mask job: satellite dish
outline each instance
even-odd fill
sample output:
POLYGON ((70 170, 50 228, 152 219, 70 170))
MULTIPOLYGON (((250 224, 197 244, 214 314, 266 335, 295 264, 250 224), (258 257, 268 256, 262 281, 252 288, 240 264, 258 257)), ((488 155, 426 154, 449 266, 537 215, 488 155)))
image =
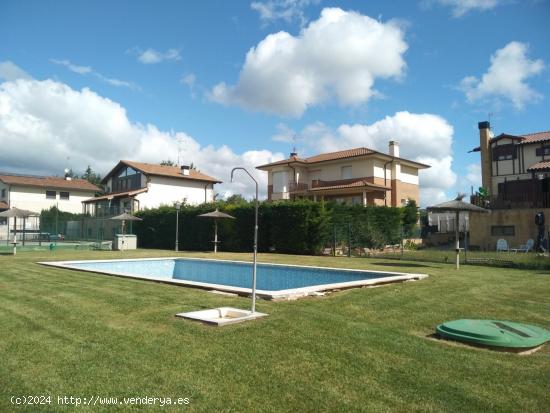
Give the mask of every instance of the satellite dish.
POLYGON ((69 168, 65 168, 64 171, 65 174, 67 174, 71 171, 70 170, 69 168))

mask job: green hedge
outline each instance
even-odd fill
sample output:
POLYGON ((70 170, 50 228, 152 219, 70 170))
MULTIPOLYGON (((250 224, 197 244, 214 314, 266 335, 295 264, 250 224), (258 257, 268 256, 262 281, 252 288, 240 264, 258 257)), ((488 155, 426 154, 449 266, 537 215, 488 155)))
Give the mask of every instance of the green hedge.
MULTIPOLYGON (((261 253, 270 251, 295 254, 315 254, 320 252, 322 248, 346 242, 351 235, 353 245, 368 247, 378 247, 399 242, 402 231, 402 221, 404 214, 403 208, 350 206, 304 200, 296 201, 264 202, 259 205, 259 230, 258 249, 261 253)), ((251 251, 253 243, 254 217, 254 203, 229 204, 224 202, 213 204, 205 204, 197 206, 182 206, 179 213, 179 245, 181 250, 207 251, 213 248, 214 223, 212 219, 199 218, 198 215, 213 211, 216 207, 236 218, 218 220, 219 250, 236 252, 251 251)), ((138 236, 140 247, 147 248, 173 249, 175 245, 176 219, 176 209, 166 206, 156 209, 140 211, 137 215, 144 220, 135 223, 134 232, 138 236)))

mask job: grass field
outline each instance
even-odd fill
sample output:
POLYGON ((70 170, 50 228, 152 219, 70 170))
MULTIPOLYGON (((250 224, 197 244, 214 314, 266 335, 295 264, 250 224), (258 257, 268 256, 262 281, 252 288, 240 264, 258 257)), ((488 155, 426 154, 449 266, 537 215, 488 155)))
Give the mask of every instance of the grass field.
MULTIPOLYGON (((58 259, 120 258, 121 252, 59 251, 31 251, 14 256, 0 255, 0 411, 59 411, 57 396, 90 397, 188 397, 190 404, 177 410, 202 411, 270 411, 548 412, 550 404, 550 344, 530 356, 521 356, 468 347, 429 338, 438 322, 459 318, 495 318, 526 322, 550 329, 550 272, 545 270, 525 270, 467 266, 456 272, 451 264, 356 258, 309 257, 260 254, 261 261, 386 270, 424 272, 431 276, 423 281, 343 291, 323 297, 287 302, 258 301, 258 311, 269 313, 269 317, 257 321, 218 328, 174 318, 174 313, 218 306, 249 307, 250 299, 226 297, 195 289, 39 266, 36 261, 58 259), (10 404, 10 396, 52 395, 52 405, 17 407, 10 404)), ((173 256, 175 252, 138 250, 124 253, 125 257, 173 256)), ((127 409, 124 405, 110 406, 80 406, 79 411, 110 411, 127 409)), ((217 258, 250 259, 250 255, 222 253, 217 258)), ((212 254, 180 253, 186 256, 212 257, 212 254)))

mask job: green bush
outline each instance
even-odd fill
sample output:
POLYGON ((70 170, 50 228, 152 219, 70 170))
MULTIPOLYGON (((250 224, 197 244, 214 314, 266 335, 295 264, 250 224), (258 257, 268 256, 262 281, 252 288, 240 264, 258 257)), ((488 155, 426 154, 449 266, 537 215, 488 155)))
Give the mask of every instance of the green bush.
MULTIPOLYGON (((347 242, 350 237, 354 246, 373 248, 398 243, 400 239, 403 213, 401 208, 353 206, 303 200, 299 200, 292 202, 284 201, 259 203, 259 228, 258 251, 265 252, 272 251, 291 254, 316 254, 326 247, 347 242)), ((253 244, 255 203, 247 202, 230 203, 221 201, 214 204, 204 204, 197 206, 182 205, 179 214, 179 244, 181 250, 209 251, 213 249, 214 223, 213 219, 199 218, 198 215, 218 209, 236 218, 218 220, 219 250, 236 252, 251 251, 253 244)), ((135 223, 134 231, 138 238, 140 247, 149 248, 174 249, 175 243, 176 221, 176 208, 171 206, 164 206, 160 208, 140 211, 137 215, 144 220, 135 223)))

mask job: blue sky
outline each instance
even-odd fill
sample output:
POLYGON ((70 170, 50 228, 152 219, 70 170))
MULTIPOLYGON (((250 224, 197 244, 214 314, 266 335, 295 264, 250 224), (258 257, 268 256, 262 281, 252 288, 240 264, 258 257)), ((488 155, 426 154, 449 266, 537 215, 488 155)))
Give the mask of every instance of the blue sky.
MULTIPOLYGON (((402 1, 324 1, 320 0, 164 2, 126 1, 5 1, 0 2, 0 129, 0 141, 5 149, 0 157, 0 169, 39 173, 59 173, 67 163, 77 171, 87 164, 104 173, 118 157, 151 161, 181 158, 228 182, 227 173, 236 163, 248 166, 286 156, 294 144, 302 155, 357 146, 371 146, 384 151, 389 139, 399 140, 403 156, 431 162, 435 167, 421 179, 423 204, 432 203, 478 184, 478 155, 466 153, 478 143, 477 122, 490 118, 495 133, 527 133, 550 129, 548 121, 550 12, 549 1, 450 0, 402 1)), ((223 185, 222 191, 248 193, 251 188, 223 185)))

